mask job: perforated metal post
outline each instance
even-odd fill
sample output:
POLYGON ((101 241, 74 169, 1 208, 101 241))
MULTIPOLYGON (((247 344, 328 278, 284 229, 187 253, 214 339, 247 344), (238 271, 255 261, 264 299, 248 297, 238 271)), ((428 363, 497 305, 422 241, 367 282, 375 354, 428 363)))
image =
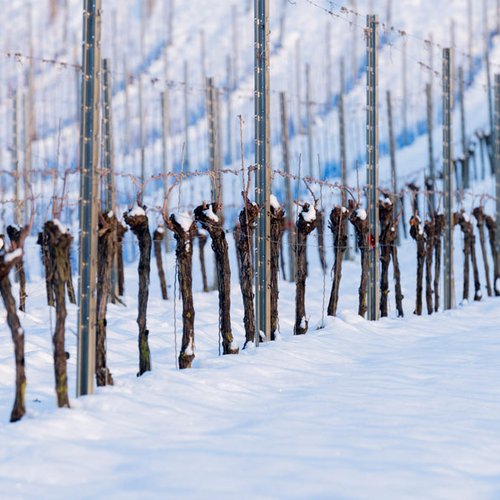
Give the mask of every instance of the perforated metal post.
POLYGON ((82 69, 82 99, 80 151, 81 182, 80 201, 80 233, 79 262, 80 284, 79 289, 80 301, 78 319, 77 395, 80 396, 93 393, 94 387, 95 358, 96 299, 97 251, 98 229, 97 221, 98 209, 98 197, 99 119, 100 93, 99 78, 100 56, 101 12, 101 0, 84 0, 82 69))
POLYGON ((367 298, 367 318, 372 321, 377 320, 379 316, 379 219, 378 192, 378 16, 370 14, 367 18, 367 187, 368 209, 369 242, 367 242, 369 255, 369 276, 367 298))
POLYGON ((442 70, 443 86, 443 166, 444 200, 445 221, 443 257, 444 285, 444 310, 454 308, 453 238, 454 229, 453 218, 453 129, 452 116, 454 95, 452 66, 453 54, 453 48, 445 48, 443 51, 443 72, 442 70))
POLYGON ((260 210, 257 221, 256 242, 256 321, 257 333, 254 344, 259 344, 259 333, 263 335, 267 340, 271 340, 270 321, 270 209, 271 173, 270 138, 270 94, 269 41, 270 32, 269 17, 269 0, 255 0, 255 142, 256 168, 255 191, 255 198, 260 210))

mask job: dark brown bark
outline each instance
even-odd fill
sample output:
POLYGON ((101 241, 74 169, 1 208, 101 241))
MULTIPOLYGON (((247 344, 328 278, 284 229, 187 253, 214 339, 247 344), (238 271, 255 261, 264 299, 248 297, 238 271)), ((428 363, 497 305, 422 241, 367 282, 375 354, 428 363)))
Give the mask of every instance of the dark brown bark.
POLYGON ((118 222, 115 216, 108 213, 101 215, 99 226, 98 251, 98 274, 99 278, 97 284, 97 309, 96 332, 96 381, 98 386, 113 385, 113 379, 110 371, 107 365, 106 341, 107 335, 107 307, 108 301, 112 292, 112 272, 116 249, 116 230, 118 222))
MULTIPOLYGON (((26 308, 26 299, 27 295, 26 290, 26 276, 24 268, 23 258, 18 260, 16 266, 16 270, 17 276, 19 280, 19 310, 25 312, 26 308)), ((12 249, 15 249, 19 248, 21 235, 22 235, 22 230, 13 226, 7 226, 7 233, 12 244, 12 249)))
POLYGON ((258 205, 245 199, 245 206, 241 211, 239 216, 240 226, 240 230, 239 237, 236 243, 238 256, 240 263, 240 282, 244 311, 245 342, 243 350, 249 342, 253 343, 255 340, 256 328, 255 321, 254 298, 253 282, 254 278, 254 268, 252 256, 253 239, 253 235, 255 224, 259 211, 258 205))
POLYGON ((357 204, 352 200, 349 200, 349 205, 350 215, 349 220, 354 226, 357 244, 361 254, 361 274, 360 285, 358 291, 359 299, 358 314, 363 317, 365 316, 367 309, 367 287, 369 267, 369 245, 368 222, 366 212, 361 210, 357 204))
POLYGON ((238 242, 241 235, 241 228, 239 223, 240 222, 236 223, 233 232, 233 236, 235 244, 236 260, 238 268, 238 278, 240 281, 240 287, 241 285, 241 265, 240 258, 238 250, 238 242))
POLYGON ((394 209, 393 204, 389 201, 383 201, 381 200, 379 204, 380 235, 379 239, 380 249, 381 272, 380 277, 380 313, 381 317, 388 317, 388 311, 389 279, 389 267, 391 259, 391 250, 393 242, 392 233, 393 235, 393 215, 394 209))
MULTIPOLYGON (((279 252, 280 265, 281 267, 282 278, 283 280, 287 280, 286 268, 285 259, 285 249, 282 235, 281 233, 280 239, 279 252)), ((282 232, 283 234, 283 231, 285 223, 283 221, 283 225, 282 232)))
MULTIPOLYGON (((395 243, 392 247, 391 255, 393 264, 393 273, 395 285, 395 295, 397 316, 402 318, 404 315, 403 302, 404 296, 402 292, 401 281, 401 274, 398 257, 398 248, 395 243)), ((395 232, 396 230, 397 222, 396 221, 394 228, 395 232)))
POLYGON ((489 263, 485 240, 484 228, 485 222, 485 216, 483 208, 480 206, 473 209, 473 214, 477 222, 477 226, 479 233, 481 250, 483 259, 485 273, 487 293, 490 298, 493 294, 491 282, 489 263))
POLYGON ((14 347, 16 371, 16 377, 15 400, 11 414, 10 421, 13 422, 20 420, 25 413, 25 398, 26 382, 25 369, 24 346, 24 332, 21 326, 17 313, 15 300, 12 291, 11 283, 8 275, 13 266, 17 265, 22 256, 21 250, 15 250, 19 256, 13 258, 13 256, 5 253, 0 254, 0 291, 7 313, 7 323, 10 329, 14 347))
POLYGON ((426 302, 428 315, 432 314, 434 309, 433 294, 432 266, 435 241, 435 229, 434 220, 425 221, 424 228, 426 239, 426 260, 425 264, 426 274, 425 272, 426 280, 426 302))
POLYGON ((237 354, 239 350, 232 333, 230 314, 231 300, 230 302, 231 290, 231 276, 228 246, 221 218, 216 215, 220 208, 216 203, 209 204, 205 203, 196 208, 194 212, 195 218, 210 235, 212 242, 212 250, 214 251, 217 276, 217 280, 219 299, 219 324, 220 334, 222 338, 223 354, 237 354))
POLYGON ((471 242, 470 241, 471 249, 471 259, 473 268, 474 286, 474 301, 480 301, 482 298, 481 286, 477 261, 476 254, 476 237, 472 231, 471 242))
POLYGON ((417 244, 417 269, 416 292, 416 305, 414 314, 418 315, 422 315, 422 303, 423 283, 423 279, 425 260, 426 253, 425 244, 424 228, 423 227, 419 216, 411 216, 410 223, 410 234, 417 244))
POLYGON ((492 256, 494 264, 493 275, 493 284, 495 296, 500 296, 500 268, 497 257, 495 243, 496 223, 492 216, 487 215, 485 219, 486 226, 488 230, 490 244, 492 256))
POLYGON ((138 239, 140 254, 140 258, 138 268, 139 283, 138 296, 138 316, 137 321, 139 329, 138 346, 139 344, 139 368, 138 377, 146 372, 151 370, 151 358, 148 340, 149 332, 146 327, 147 319, 147 308, 149 293, 150 265, 152 243, 148 225, 148 219, 146 215, 129 215, 129 212, 124 212, 124 219, 138 239))
POLYGON ((346 232, 346 226, 345 222, 349 217, 349 211, 346 207, 336 206, 331 212, 329 226, 333 234, 334 250, 334 262, 332 288, 331 291, 327 311, 328 316, 336 316, 339 297, 340 284, 342 276, 342 270, 343 258, 346 251, 348 240, 346 232))
POLYGON ((317 222, 316 227, 318 238, 318 248, 320 264, 322 269, 322 273, 326 273, 326 267, 327 269, 326 262, 324 242, 324 214, 323 210, 317 210, 317 222))
POLYGON ((305 310, 305 295, 307 271, 307 259, 306 252, 308 235, 316 228, 317 220, 317 214, 315 206, 305 203, 300 211, 296 225, 297 229, 296 234, 296 244, 295 248, 296 256, 296 289, 295 312, 295 319, 294 334, 297 335, 305 334, 308 329, 308 321, 305 310))
POLYGON ((124 275, 124 271, 123 248, 123 241, 125 234, 128 230, 128 229, 123 223, 119 223, 117 226, 116 238, 117 246, 116 250, 117 254, 117 263, 118 271, 117 269, 118 279, 118 294, 121 298, 124 294, 124 282, 125 284, 124 275))
POLYGON ((66 290, 69 294, 69 283, 72 283, 69 262, 70 249, 72 241, 71 235, 67 231, 62 231, 60 225, 52 221, 48 221, 44 224, 42 240, 47 249, 48 267, 48 273, 46 279, 51 290, 51 294, 54 298, 56 311, 56 322, 52 339, 53 343, 55 386, 58 407, 69 407, 69 401, 67 381, 67 357, 65 347, 65 323, 67 315, 66 302, 66 290))
POLYGON ((155 258, 158 272, 162 295, 162 300, 168 300, 168 296, 166 280, 162 257, 162 243, 165 235, 163 227, 159 227, 153 232, 154 250, 155 258))
POLYGON ((192 286, 192 243, 196 233, 196 226, 193 219, 187 231, 183 227, 177 220, 173 213, 169 218, 164 218, 168 229, 172 231, 177 242, 176 251, 178 274, 178 279, 183 307, 183 332, 181 349, 179 357, 179 368, 182 369, 190 368, 195 357, 195 339, 194 326, 195 312, 193 303, 192 286))
POLYGON ((435 250, 434 257, 435 255, 434 278, 434 311, 437 312, 439 311, 440 303, 440 285, 441 265, 442 243, 442 234, 444 229, 445 223, 445 218, 443 214, 435 214, 433 220, 434 218, 434 246, 435 250))
MULTIPOLYGON (((275 340, 279 324, 278 313, 279 285, 278 276, 279 278, 279 266, 280 254, 283 255, 283 253, 280 249, 282 245, 282 238, 285 220, 285 214, 284 209, 271 206, 271 245, 270 243, 271 251, 270 261, 271 273, 270 281, 271 295, 271 340, 275 340)), ((284 262, 282 265, 282 269, 284 269, 284 262)))
POLYGON ((471 254, 471 242, 473 227, 469 219, 463 212, 454 213, 455 222, 459 225, 464 237, 463 251, 464 255, 463 270, 463 295, 462 297, 463 301, 468 301, 469 297, 470 264, 471 254))
POLYGON ((201 272, 202 274, 203 292, 207 293, 209 290, 206 269, 205 252, 205 248, 207 241, 207 233, 203 230, 198 230, 196 235, 197 235, 199 247, 199 256, 201 272))

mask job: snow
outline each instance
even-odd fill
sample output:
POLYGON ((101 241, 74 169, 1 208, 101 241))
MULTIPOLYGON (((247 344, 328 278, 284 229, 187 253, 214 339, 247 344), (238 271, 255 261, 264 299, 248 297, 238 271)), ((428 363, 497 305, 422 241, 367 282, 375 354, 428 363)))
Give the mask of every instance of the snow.
POLYGON ((365 210, 361 208, 358 208, 356 211, 356 217, 360 219, 361 220, 366 220, 367 216, 367 214, 365 210))
POLYGON ((61 234, 65 234, 68 232, 68 228, 61 223, 58 219, 54 219, 53 221, 54 225, 56 225, 61 234))
POLYGON ((139 216, 145 216, 146 214, 145 210, 136 203, 135 203, 133 207, 129 210, 128 214, 130 217, 139 216))
POLYGON ((219 221, 219 217, 213 212, 212 206, 213 205, 209 204, 207 209, 203 210, 203 214, 210 220, 211 220, 216 223, 220 222, 219 221))
POLYGON ((0 250, 4 248, 4 239, 2 238, 0 238, 0 250))
POLYGON ((158 226, 157 229, 156 229, 159 234, 163 234, 165 231, 164 227, 162 226, 158 226))
POLYGON ((470 223, 470 218, 469 214, 468 214, 464 212, 462 214, 464 221, 468 223, 469 221, 470 223))
POLYGON ((193 215, 188 212, 181 212, 183 213, 173 214, 176 221, 182 228, 187 234, 190 230, 194 222, 193 215))
POLYGON ((346 207, 342 206, 341 208, 341 212, 344 214, 348 212, 348 209, 346 207))
POLYGON ((111 210, 107 213, 107 217, 110 219, 114 216, 114 212, 111 210))
POLYGON ((314 206, 310 204, 307 210, 302 209, 301 212, 300 212, 304 221, 310 223, 316 220, 316 210, 314 206))
POLYGON ((18 248, 9 253, 5 254, 4 258, 4 262, 7 263, 8 263, 14 260, 23 255, 23 250, 20 248, 18 248))
POLYGON ((498 278, 496 278, 495 285, 495 289, 496 293, 500 294, 500 277, 498 278))
POLYGON ((280 210, 281 208, 281 206, 277 198, 274 194, 271 194, 270 197, 270 206, 276 211, 280 210))

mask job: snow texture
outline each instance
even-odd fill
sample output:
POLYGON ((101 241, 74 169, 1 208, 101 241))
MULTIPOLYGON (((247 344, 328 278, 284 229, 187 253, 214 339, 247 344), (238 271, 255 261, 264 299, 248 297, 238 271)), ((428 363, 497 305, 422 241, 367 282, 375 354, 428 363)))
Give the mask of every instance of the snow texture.
POLYGON ((367 216, 367 214, 365 210, 361 208, 358 208, 356 211, 356 217, 360 219, 361 220, 366 220, 367 216))
POLYGON ((4 262, 7 263, 8 263, 19 257, 23 255, 23 250, 19 248, 18 248, 9 253, 6 254, 4 258, 4 262))
POLYGON ((207 209, 203 210, 203 214, 210 220, 211 220, 216 223, 220 222, 219 221, 219 217, 213 212, 212 206, 213 205, 209 204, 207 209))
POLYGON ((176 221, 182 228, 187 234, 190 230, 194 221, 192 214, 188 212, 181 212, 183 213, 174 214, 174 217, 176 221))
POLYGON ((68 232, 68 228, 61 223, 58 219, 54 219, 53 221, 54 225, 56 225, 61 234, 65 234, 68 232))
POLYGON ((145 210, 136 203, 135 203, 133 207, 130 209, 128 214, 130 217, 139 216, 145 216, 146 214, 145 210))
POLYGON ((310 223, 314 222, 316 219, 317 214, 316 211, 315 207, 313 205, 309 205, 307 211, 303 209, 300 212, 304 221, 310 223))
POLYGON ((281 208, 281 206, 277 198, 274 194, 271 194, 270 197, 270 206, 276 211, 280 210, 281 208))

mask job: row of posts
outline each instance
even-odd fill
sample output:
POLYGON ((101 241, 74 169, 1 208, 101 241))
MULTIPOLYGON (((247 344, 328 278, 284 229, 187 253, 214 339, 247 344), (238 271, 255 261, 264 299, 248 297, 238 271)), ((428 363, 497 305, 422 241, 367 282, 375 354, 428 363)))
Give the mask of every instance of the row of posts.
MULTIPOLYGON (((101 0, 84 0, 81 100, 81 142, 80 153, 81 175, 80 237, 79 254, 80 296, 78 328, 77 396, 92 393, 95 361, 95 326, 97 250, 98 185, 99 137, 101 0)), ((256 345, 261 337, 270 340, 270 210, 271 168, 270 115, 269 0, 255 0, 255 161, 256 165, 255 188, 255 200, 261 208, 257 223, 256 248, 256 323, 260 334, 256 335, 256 345)), ((379 232, 378 201, 378 17, 372 15, 367 18, 367 190, 369 232, 374 240, 370 254, 370 267, 368 289, 368 320, 378 320, 378 236, 379 232)), ((453 139, 452 122, 453 100, 453 49, 443 49, 443 153, 444 205, 446 220, 444 243, 444 308, 453 308, 453 231, 452 222, 453 178, 453 139)), ((105 165, 112 178, 112 158, 110 88, 108 63, 104 63, 104 96, 107 100, 104 113, 105 165)), ((497 215, 500 210, 500 75, 495 75, 495 150, 497 215)), ((208 101, 212 123, 212 169, 217 170, 216 95, 212 80, 208 80, 208 101)), ((283 92, 280 96, 284 168, 289 172, 290 160, 286 99, 283 92)), ((342 183, 347 186, 347 170, 345 154, 345 133, 343 91, 343 75, 341 75, 342 84, 339 107, 341 152, 341 169, 342 183)), ((168 136, 168 94, 162 94, 162 100, 164 155, 167 151, 166 143, 168 136)), ((394 133, 390 129, 392 191, 397 192, 394 133)), ((290 216, 293 212, 293 205, 290 178, 286 179, 287 206, 290 216)), ((429 154, 432 180, 435 180, 432 143, 430 143, 429 154)), ((114 191, 107 193, 107 206, 110 210, 114 205, 114 191)), ((426 88, 427 103, 432 118, 432 102, 430 88, 426 88)), ((496 240, 497 259, 500 259, 500 236, 496 240)), ((391 100, 389 92, 387 98, 389 118, 391 114, 391 100)), ((500 235, 500 217, 497 216, 497 235, 500 235)), ((217 178, 214 194, 221 188, 217 178)), ((313 116, 308 111, 309 130, 313 116)), ((291 258, 290 268, 292 277, 294 265, 291 258)), ((164 165, 168 165, 168 157, 164 157, 164 165)), ((312 172, 312 157, 309 166, 312 172)))

